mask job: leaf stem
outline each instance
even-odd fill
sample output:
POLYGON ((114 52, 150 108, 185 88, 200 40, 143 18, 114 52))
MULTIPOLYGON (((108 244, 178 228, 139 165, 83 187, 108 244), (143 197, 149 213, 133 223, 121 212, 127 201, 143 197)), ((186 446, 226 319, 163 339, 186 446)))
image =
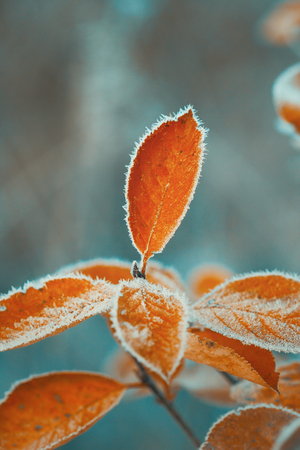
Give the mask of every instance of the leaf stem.
POLYGON ((167 409, 170 414, 175 420, 193 443, 195 448, 199 449, 201 442, 197 439, 192 431, 179 414, 175 409, 172 403, 167 400, 162 392, 158 388, 153 380, 149 375, 146 369, 139 361, 134 358, 139 370, 138 375, 143 384, 147 386, 152 392, 162 405, 167 409))

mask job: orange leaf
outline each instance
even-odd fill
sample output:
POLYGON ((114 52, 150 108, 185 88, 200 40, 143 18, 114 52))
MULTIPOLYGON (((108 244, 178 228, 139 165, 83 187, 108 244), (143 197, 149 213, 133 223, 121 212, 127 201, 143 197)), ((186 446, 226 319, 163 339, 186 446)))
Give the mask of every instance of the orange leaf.
POLYGON ((195 318, 204 326, 231 338, 237 339, 248 345, 252 344, 268 350, 272 350, 296 353, 300 352, 300 279, 295 276, 284 274, 276 271, 272 273, 260 272, 234 278, 217 287, 194 304, 192 310, 195 318))
POLYGON ((280 120, 278 126, 279 131, 292 136, 297 139, 297 138, 300 133, 300 64, 298 63, 285 70, 275 81, 273 89, 273 99, 276 110, 280 120))
POLYGON ((23 289, 14 290, 0 298, 0 351, 3 351, 31 344, 47 337, 60 333, 90 317, 101 313, 110 307, 110 299, 116 293, 116 288, 103 280, 94 281, 83 275, 58 275, 53 278, 49 277, 25 285, 23 289))
POLYGON ((193 197, 200 173, 203 158, 204 148, 203 140, 206 132, 201 126, 191 106, 179 112, 174 118, 163 118, 141 139, 132 158, 126 180, 127 222, 132 241, 142 256, 142 266, 141 271, 145 273, 147 261, 153 254, 161 252, 175 232, 184 216, 193 197))
POLYGON ((275 372, 275 362, 272 353, 264 349, 259 348, 252 345, 244 345, 239 341, 234 339, 228 338, 210 330, 201 331, 198 329, 193 328, 189 330, 187 347, 185 353, 185 357, 198 363, 210 365, 220 370, 238 377, 244 378, 252 382, 277 390, 277 386, 279 374, 275 372))
POLYGON ((122 261, 117 259, 106 259, 98 258, 87 261, 83 261, 76 264, 70 265, 61 269, 61 272, 66 273, 74 272, 83 274, 90 277, 94 280, 99 279, 104 279, 116 285, 122 280, 132 279, 131 270, 131 263, 126 261, 122 261))
POLYGON ((264 21, 262 30, 264 35, 267 40, 275 44, 280 45, 287 45, 299 39, 300 17, 300 1, 290 1, 276 5, 274 9, 264 21))
POLYGON ((191 366, 186 366, 179 375, 173 384, 188 391, 194 396, 199 398, 206 403, 207 403, 219 406, 227 407, 237 404, 231 397, 230 394, 231 383, 218 371, 208 366, 200 364, 194 364, 191 366))
MULTIPOLYGON (((99 258, 91 260, 77 263, 77 264, 67 266, 60 271, 63 273, 80 273, 90 277, 95 280, 100 279, 104 279, 116 285, 123 280, 132 280, 133 278, 131 272, 131 264, 130 262, 113 259, 106 259, 99 258)), ((147 272, 147 280, 155 284, 159 284, 169 289, 174 290, 179 289, 183 291, 184 287, 182 282, 179 276, 175 270, 171 268, 166 268, 160 264, 154 261, 149 264, 147 272)))
POLYGON ((239 403, 266 403, 279 405, 290 408, 300 413, 300 362, 293 362, 291 363, 285 364, 278 368, 280 376, 279 381, 279 389, 280 395, 269 388, 254 385, 244 381, 232 387, 231 396, 239 403))
POLYGON ((26 450, 33 449, 37 450, 57 448, 88 429, 112 408, 118 404, 126 390, 126 386, 102 375, 82 372, 63 372, 47 374, 31 378, 15 386, 0 406, 0 450, 26 450))
POLYGON ((295 450, 300 448, 300 418, 298 418, 288 424, 287 426, 283 428, 272 450, 295 450))
POLYGON ((243 449, 260 450, 271 450, 282 428, 300 416, 296 413, 292 411, 278 407, 266 405, 259 405, 257 406, 250 406, 233 411, 220 418, 212 427, 209 431, 205 441, 200 448, 200 450, 239 450, 243 449))
POLYGON ((223 266, 219 265, 202 265, 195 268, 190 277, 189 285, 192 293, 196 298, 202 297, 203 295, 207 293, 218 285, 222 283, 227 279, 232 277, 233 273, 228 269, 223 266))
POLYGON ((179 275, 175 269, 169 267, 165 267, 161 264, 153 261, 148 264, 147 269, 147 280, 152 283, 163 286, 170 290, 175 291, 179 290, 183 292, 185 291, 185 287, 179 275))
POLYGON ((179 364, 183 356, 186 336, 187 318, 187 309, 184 296, 154 285, 142 279, 138 279, 121 283, 111 310, 111 316, 117 339, 119 339, 126 350, 152 371, 158 373, 164 380, 169 381, 179 364))

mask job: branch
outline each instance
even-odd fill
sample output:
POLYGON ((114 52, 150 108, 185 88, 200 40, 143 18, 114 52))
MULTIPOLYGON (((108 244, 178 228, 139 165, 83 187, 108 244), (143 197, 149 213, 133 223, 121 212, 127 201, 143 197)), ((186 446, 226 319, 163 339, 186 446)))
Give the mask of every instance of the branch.
POLYGON ((167 409, 170 414, 176 421, 193 443, 198 450, 201 444, 201 443, 195 436, 188 426, 175 409, 172 403, 167 400, 162 392, 158 388, 153 380, 149 375, 147 371, 143 365, 135 358, 134 359, 137 365, 139 370, 138 372, 138 376, 142 383, 148 387, 156 397, 163 406, 167 409))

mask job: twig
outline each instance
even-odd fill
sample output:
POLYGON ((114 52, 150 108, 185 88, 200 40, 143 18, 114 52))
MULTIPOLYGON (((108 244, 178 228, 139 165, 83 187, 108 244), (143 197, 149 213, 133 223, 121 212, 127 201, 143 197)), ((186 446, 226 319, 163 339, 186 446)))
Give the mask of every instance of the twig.
POLYGON ((201 443, 195 436, 188 426, 175 409, 172 403, 167 400, 162 392, 158 388, 155 383, 149 375, 147 371, 143 365, 139 361, 134 358, 139 370, 138 375, 143 384, 147 386, 153 393, 159 401, 168 411, 171 415, 177 422, 187 435, 193 443, 198 450, 201 444, 201 443))
POLYGON ((134 383, 128 383, 127 386, 128 389, 141 388, 145 388, 145 386, 143 382, 138 382, 134 383))
POLYGON ((236 379, 231 375, 226 372, 220 371, 218 372, 222 375, 223 375, 224 378, 228 381, 230 381, 228 382, 232 385, 238 384, 237 383, 240 381, 236 379))

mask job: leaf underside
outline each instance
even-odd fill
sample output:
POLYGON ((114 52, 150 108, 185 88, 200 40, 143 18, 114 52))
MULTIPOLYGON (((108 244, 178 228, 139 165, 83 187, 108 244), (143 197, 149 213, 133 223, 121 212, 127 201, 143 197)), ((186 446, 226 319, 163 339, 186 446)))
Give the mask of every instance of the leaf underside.
POLYGON ((189 330, 187 347, 185 353, 185 357, 199 363, 211 366, 235 376, 246 379, 254 383, 264 386, 270 387, 277 392, 278 388, 278 380, 279 374, 275 372, 275 362, 272 353, 264 349, 259 348, 252 345, 243 345, 240 341, 225 337, 218 333, 209 330, 201 331, 193 328, 189 330))

